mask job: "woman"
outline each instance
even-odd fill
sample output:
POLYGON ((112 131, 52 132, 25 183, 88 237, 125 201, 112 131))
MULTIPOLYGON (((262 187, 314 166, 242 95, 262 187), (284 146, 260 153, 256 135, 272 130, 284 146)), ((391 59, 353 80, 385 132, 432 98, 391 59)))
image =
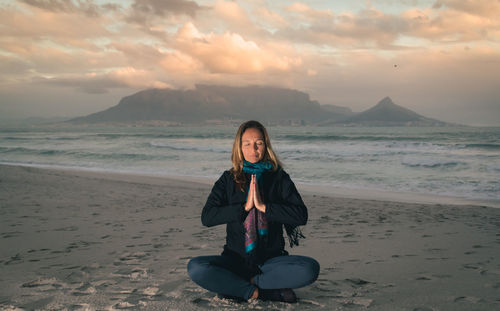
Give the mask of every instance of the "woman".
POLYGON ((208 198, 201 215, 202 224, 209 227, 226 223, 226 244, 221 256, 202 256, 191 259, 188 265, 188 273, 194 282, 208 290, 217 293, 221 296, 245 300, 258 298, 264 300, 296 302, 296 296, 292 289, 308 285, 316 281, 319 271, 319 265, 316 260, 303 256, 290 256, 284 249, 283 227, 285 227, 291 247, 298 244, 298 239, 304 237, 297 226, 307 224, 307 209, 289 176, 282 168, 281 164, 272 149, 269 137, 263 125, 256 121, 247 121, 239 127, 233 144, 232 155, 233 166, 229 171, 225 171, 215 184, 208 198))

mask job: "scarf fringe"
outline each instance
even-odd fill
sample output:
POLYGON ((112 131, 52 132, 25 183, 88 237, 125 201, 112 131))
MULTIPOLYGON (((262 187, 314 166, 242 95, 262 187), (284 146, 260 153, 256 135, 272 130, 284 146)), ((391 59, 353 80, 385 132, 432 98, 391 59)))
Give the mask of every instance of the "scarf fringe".
POLYGON ((300 227, 297 226, 285 225, 285 229, 288 237, 290 247, 292 248, 295 246, 299 246, 299 239, 304 239, 306 238, 303 234, 300 227))

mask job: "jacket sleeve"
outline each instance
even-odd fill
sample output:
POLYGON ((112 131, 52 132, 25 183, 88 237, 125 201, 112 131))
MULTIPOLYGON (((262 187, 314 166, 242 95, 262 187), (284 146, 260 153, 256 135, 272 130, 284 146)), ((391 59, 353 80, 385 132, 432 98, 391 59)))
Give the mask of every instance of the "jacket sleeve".
POLYGON ((304 203, 293 182, 287 173, 283 171, 281 193, 280 193, 282 199, 275 203, 271 202, 266 202, 266 215, 268 220, 291 225, 305 225, 308 218, 307 208, 304 203))
POLYGON ((241 221, 244 211, 244 207, 243 203, 233 204, 228 204, 227 191, 228 183, 233 181, 228 173, 224 173, 215 183, 203 209, 201 216, 201 221, 203 225, 209 227, 217 225, 224 224, 236 221, 241 221))

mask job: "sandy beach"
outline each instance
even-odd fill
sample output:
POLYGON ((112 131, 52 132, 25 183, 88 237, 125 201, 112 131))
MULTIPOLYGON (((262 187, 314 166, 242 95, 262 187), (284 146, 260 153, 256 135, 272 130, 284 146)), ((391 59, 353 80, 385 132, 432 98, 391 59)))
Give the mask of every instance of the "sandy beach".
POLYGON ((221 299, 192 283, 185 272, 188 259, 199 255, 220 254, 224 242, 225 226, 206 228, 201 225, 200 213, 211 188, 211 183, 153 177, 76 171, 69 171, 0 165, 0 310, 113 310, 117 309, 170 310, 423 310, 500 310, 500 209, 484 206, 403 203, 327 196, 300 191, 309 210, 309 223, 302 229, 307 237, 300 247, 292 249, 290 253, 312 256, 321 263, 319 280, 311 286, 296 290, 300 302, 294 305, 256 301, 242 303, 221 299))

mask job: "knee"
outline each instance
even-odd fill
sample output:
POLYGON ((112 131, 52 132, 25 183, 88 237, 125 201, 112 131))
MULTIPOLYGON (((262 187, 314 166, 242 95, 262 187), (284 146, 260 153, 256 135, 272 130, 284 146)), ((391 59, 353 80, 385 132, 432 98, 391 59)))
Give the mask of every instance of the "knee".
POLYGON ((204 257, 197 257, 193 258, 188 262, 187 269, 188 274, 193 281, 196 282, 199 280, 203 279, 203 275, 205 270, 206 262, 203 258, 204 257))
POLYGON ((320 265, 315 259, 311 258, 311 268, 310 268, 312 273, 311 273, 313 277, 311 283, 315 281, 318 277, 320 269, 320 265))
POLYGON ((302 267, 303 269, 302 274, 303 272, 304 281, 308 284, 310 284, 316 281, 318 277, 319 273, 320 267, 319 263, 314 259, 309 257, 305 257, 304 260, 302 267))

